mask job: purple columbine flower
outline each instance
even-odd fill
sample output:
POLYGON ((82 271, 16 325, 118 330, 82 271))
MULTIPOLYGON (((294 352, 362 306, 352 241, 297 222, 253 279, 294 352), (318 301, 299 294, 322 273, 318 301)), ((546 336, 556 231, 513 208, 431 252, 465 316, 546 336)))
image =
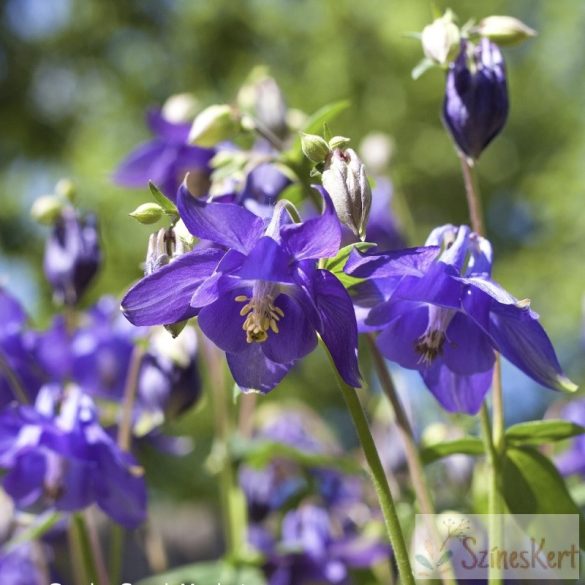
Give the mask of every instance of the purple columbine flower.
POLYGON ((425 247, 387 253, 362 255, 354 250, 345 270, 354 277, 370 279, 355 288, 357 309, 362 331, 381 330, 377 343, 384 356, 404 367, 419 370, 427 386, 446 410, 473 414, 477 412, 491 384, 496 350, 537 382, 552 389, 573 391, 577 388, 563 373, 549 339, 527 301, 519 301, 491 279, 491 247, 488 241, 471 232, 468 227, 445 226, 432 231, 425 247))
MULTIPOLYGON (((585 435, 580 435, 574 439, 569 449, 560 455, 556 462, 557 466, 563 475, 569 475, 578 474, 585 478, 585 435)), ((563 417, 575 423, 585 427, 585 398, 581 398, 570 403, 564 408, 563 417)))
POLYGON ((215 150, 188 145, 187 140, 192 123, 173 123, 164 118, 161 111, 155 109, 147 112, 147 123, 155 138, 138 147, 122 162, 115 172, 113 177, 115 182, 122 186, 133 188, 147 187, 149 181, 153 182, 171 201, 175 201, 177 191, 187 172, 197 170, 210 172, 209 163, 215 154, 215 150))
POLYGON ((498 135, 505 125, 509 108, 508 95, 504 59, 498 47, 487 39, 482 39, 476 47, 465 41, 462 42, 459 57, 451 64, 447 74, 445 95, 443 106, 443 120, 457 146, 464 154, 473 159, 477 159, 490 142, 498 135))
POLYGON ((0 582, 12 585, 42 585, 46 583, 46 576, 43 570, 43 563, 46 562, 32 544, 30 542, 19 545, 16 549, 6 553, 0 551, 0 582))
POLYGON ((46 243, 44 258, 44 273, 53 290, 56 301, 70 305, 75 305, 86 290, 98 271, 101 263, 101 252, 97 220, 92 213, 82 217, 72 207, 66 207, 58 218, 46 243))
POLYGON ((343 379, 355 388, 361 384, 357 358, 357 329, 351 300, 340 281, 329 272, 318 268, 318 259, 337 255, 341 240, 341 229, 330 198, 324 190, 325 208, 323 215, 299 224, 291 224, 287 218, 284 202, 276 208, 273 218, 268 223, 240 206, 228 203, 205 203, 192 197, 183 185, 178 193, 178 208, 183 221, 192 234, 216 245, 185 254, 133 286, 121 302, 124 314, 135 325, 171 324, 197 315, 200 328, 209 339, 226 352, 228 364, 236 382, 241 388, 267 392, 275 387, 298 360, 311 352, 317 345, 317 332, 326 344, 343 379))
POLYGON ((350 584, 349 569, 368 568, 389 558, 390 550, 387 544, 367 538, 339 529, 328 510, 322 507, 311 504, 306 504, 287 513, 282 521, 282 537, 277 546, 262 532, 251 533, 255 537, 252 543, 266 554, 269 585, 308 585, 312 583, 350 584))
POLYGON ((10 408, 0 413, 0 468, 7 470, 2 479, 2 487, 20 509, 38 505, 64 511, 77 511, 95 503, 114 520, 128 527, 135 527, 144 521, 146 514, 146 489, 141 470, 132 456, 121 451, 113 440, 99 424, 94 403, 75 386, 69 386, 64 390, 56 385, 48 385, 42 388, 34 406, 21 406, 10 408))

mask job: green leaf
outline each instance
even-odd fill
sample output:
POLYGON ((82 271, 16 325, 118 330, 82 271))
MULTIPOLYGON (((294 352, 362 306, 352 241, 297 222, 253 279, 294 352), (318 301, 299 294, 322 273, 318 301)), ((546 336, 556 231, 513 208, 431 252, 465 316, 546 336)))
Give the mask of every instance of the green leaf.
POLYGON ((323 106, 310 116, 302 130, 302 132, 310 134, 319 134, 322 130, 324 125, 327 124, 338 116, 344 111, 350 107, 350 102, 347 100, 342 100, 323 106))
POLYGON ((334 469, 349 474, 358 474, 362 472, 362 466, 350 458, 314 453, 309 453, 281 443, 263 440, 245 440, 240 437, 232 441, 231 454, 234 459, 241 460, 252 467, 263 468, 276 458, 286 459, 295 462, 304 467, 334 469))
POLYGON ((441 556, 437 562, 437 567, 438 567, 449 561, 450 558, 452 557, 453 553, 451 550, 446 550, 441 556))
POLYGON ((509 427, 506 432, 506 440, 509 444, 514 446, 535 445, 565 440, 585 433, 585 428, 577 424, 564 420, 543 420, 520 423, 509 427))
POLYGON ((358 242, 347 245, 340 250, 334 258, 327 259, 324 268, 337 275, 338 273, 342 272, 352 251, 356 249, 361 252, 376 246, 376 244, 365 242, 358 242))
POLYGON ((152 181, 149 181, 149 185, 150 191, 152 195, 155 200, 167 214, 179 215, 177 209, 173 202, 170 201, 159 189, 152 181))
POLYGON ((427 58, 423 58, 413 69, 411 73, 412 80, 418 80, 422 75, 435 66, 435 63, 431 60, 427 58))
POLYGON ((197 585, 215 585, 219 583, 223 585, 266 585, 266 581, 261 571, 254 567, 235 567, 224 560, 200 563, 183 566, 163 574, 147 578, 138 582, 137 585, 160 585, 164 583, 171 585, 180 585, 186 583, 197 585))
POLYGON ((482 441, 476 437, 466 437, 455 440, 426 446, 421 449, 421 460, 425 465, 433 462, 445 457, 456 454, 463 454, 476 456, 484 454, 484 446, 482 441))
POLYGON ((427 558, 422 555, 418 554, 416 556, 415 554, 415 559, 423 566, 431 571, 434 571, 434 566, 429 562, 427 558))
POLYGON ((517 448, 512 447, 507 450, 503 465, 503 496, 511 514, 577 514, 580 518, 580 547, 585 550, 585 522, 577 505, 572 498, 564 480, 552 462, 540 452, 531 447, 517 448))

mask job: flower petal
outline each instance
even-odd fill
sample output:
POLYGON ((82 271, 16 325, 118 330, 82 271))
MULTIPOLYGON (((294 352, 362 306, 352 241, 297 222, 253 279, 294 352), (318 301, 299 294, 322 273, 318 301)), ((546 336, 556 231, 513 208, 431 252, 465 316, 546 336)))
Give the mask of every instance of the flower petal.
POLYGON ((291 265, 293 260, 290 256, 275 240, 269 237, 262 237, 256 243, 242 264, 241 268, 236 272, 240 278, 250 280, 261 280, 274 282, 291 283, 294 281, 291 265))
POLYGON ((264 231, 264 221, 239 205, 228 203, 205 203, 192 196, 183 184, 178 190, 177 201, 179 212, 186 226, 192 234, 201 239, 208 240, 227 247, 232 248, 244 254, 248 253, 264 231))
POLYGON ((428 388, 443 407, 450 412, 459 412, 472 415, 477 414, 491 385, 493 376, 493 368, 486 371, 470 375, 461 375, 454 372, 442 361, 437 360, 434 364, 420 372, 428 388))
POLYGON ((192 251, 180 257, 168 265, 141 280, 130 289, 123 299, 121 304, 123 313, 129 321, 135 325, 148 325, 171 324, 193 316, 197 313, 190 305, 190 301, 197 286, 212 273, 223 256, 225 252, 212 248, 192 251))
POLYGON ((352 302, 347 292, 338 279, 329 272, 324 270, 316 270, 313 275, 313 287, 314 301, 321 319, 322 324, 319 332, 330 353, 339 372, 344 381, 349 385, 356 388, 361 386, 361 377, 357 358, 358 344, 357 326, 352 302))
POLYGON ((338 253, 341 243, 341 227, 330 196, 322 187, 317 187, 324 199, 324 212, 318 217, 307 220, 300 224, 295 224, 284 226, 281 231, 281 236, 283 244, 297 260, 314 259, 333 257, 338 253))
POLYGON ((132 188, 140 188, 146 186, 151 179, 156 185, 166 178, 166 172, 174 160, 174 156, 170 156, 171 151, 174 152, 174 148, 169 150, 165 144, 157 140, 153 140, 139 146, 128 155, 118 167, 114 173, 113 178, 114 182, 122 186, 132 188))
POLYGON ((279 333, 269 332, 268 338, 262 345, 263 352, 270 360, 280 363, 288 363, 301 358, 313 351, 317 344, 317 338, 314 330, 301 307, 295 299, 285 294, 280 294, 273 303, 283 311, 284 315, 278 323, 279 333))
POLYGON ((161 110, 157 108, 152 108, 147 112, 146 117, 147 124, 151 132, 155 135, 169 142, 181 144, 186 144, 191 126, 191 123, 174 123, 167 120, 162 114, 161 110))
POLYGON ((263 393, 267 393, 273 389, 284 377, 293 365, 293 363, 283 364, 274 362, 267 358, 262 349, 260 344, 256 343, 248 344, 246 350, 236 354, 227 352, 226 356, 228 365, 236 383, 244 390, 258 391, 263 393))
POLYGON ((464 297, 463 305, 466 312, 488 335, 497 351, 535 381, 554 390, 567 391, 575 391, 577 387, 563 372, 551 342, 536 315, 528 306, 502 303, 484 290, 472 286, 464 297))
POLYGON ((237 295, 251 296, 251 289, 240 289, 236 292, 232 291, 222 295, 215 302, 202 308, 198 317, 199 326, 205 335, 222 350, 232 353, 238 353, 244 351, 249 345, 246 340, 246 334, 242 327, 245 319, 240 312, 246 304, 235 300, 237 295))

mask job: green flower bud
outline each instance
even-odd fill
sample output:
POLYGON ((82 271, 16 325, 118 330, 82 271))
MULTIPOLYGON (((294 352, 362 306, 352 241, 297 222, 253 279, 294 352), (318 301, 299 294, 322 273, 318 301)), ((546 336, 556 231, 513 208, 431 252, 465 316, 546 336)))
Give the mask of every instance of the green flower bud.
POLYGON ((240 129, 240 125, 239 118, 234 109, 228 105, 212 105, 202 111, 194 120, 189 136, 188 140, 190 144, 210 148, 225 140, 232 138, 240 129))
POLYGON ((511 45, 519 43, 537 35, 537 32, 515 17, 494 15, 484 18, 478 25, 476 30, 481 35, 500 45, 511 45))
POLYGON ((31 215, 34 220, 42 224, 50 225, 54 223, 61 214, 66 204, 62 198, 54 195, 46 195, 37 199, 33 204, 31 211, 31 215))
POLYGON ((308 159, 314 163, 321 163, 325 161, 331 153, 331 150, 328 144, 321 136, 310 134, 301 133, 301 146, 303 152, 308 159))
POLYGON ((129 215, 138 221, 143 224, 153 224, 160 220, 164 213, 163 208, 158 203, 148 202, 139 206, 132 212, 129 215))
POLYGON ((422 46, 425 56, 432 61, 440 65, 445 65, 456 56, 460 46, 460 30, 454 22, 454 16, 452 12, 448 10, 442 17, 435 20, 432 24, 428 25, 423 29, 421 38, 422 46))
POLYGON ((75 198, 76 190, 75 185, 72 180, 65 178, 61 178, 57 183, 55 189, 55 194, 71 202, 73 202, 75 198))
POLYGON ((345 137, 339 136, 334 136, 329 140, 329 144, 330 148, 334 150, 334 149, 338 148, 342 149, 348 145, 351 141, 351 139, 345 137))
POLYGON ((356 236, 363 240, 365 239, 365 230, 371 208, 372 194, 363 163, 353 149, 342 150, 336 149, 325 165, 322 175, 322 184, 329 194, 331 198, 340 221, 349 227, 356 236))

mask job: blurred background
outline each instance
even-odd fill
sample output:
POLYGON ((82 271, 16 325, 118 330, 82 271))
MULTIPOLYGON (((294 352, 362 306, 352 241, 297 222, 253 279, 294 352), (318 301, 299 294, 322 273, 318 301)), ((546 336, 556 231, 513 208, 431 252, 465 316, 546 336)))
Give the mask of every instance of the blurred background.
MULTIPOLYGON (((175 93, 192 91, 203 104, 231 102, 253 66, 265 64, 280 84, 290 105, 310 113, 326 103, 348 98, 353 105, 332 124, 333 133, 352 137, 356 143, 371 130, 391 134, 395 147, 389 171, 395 188, 395 209, 411 245, 420 245, 432 227, 447 222, 466 222, 467 214, 458 160, 439 118, 444 79, 436 69, 414 82, 409 73, 422 57, 420 44, 408 36, 432 20, 430 3, 401 0, 195 0, 3 0, 0 4, 0 281, 23 301, 37 323, 45 324, 51 313, 51 294, 41 272, 43 242, 47 232, 30 220, 29 209, 35 198, 51 191, 58 178, 69 176, 79 185, 79 206, 99 213, 106 261, 95 287, 85 300, 87 306, 104 293, 118 295, 139 276, 149 229, 131 220, 127 214, 147 198, 145 192, 124 190, 112 184, 111 173, 126 154, 149 135, 144 122, 144 111, 175 93)), ((495 277, 519 298, 530 298, 554 342, 571 378, 585 382, 581 339, 585 241, 585 84, 585 3, 538 0, 453 0, 439 8, 451 7, 463 21, 493 14, 515 15, 539 32, 539 37, 506 51, 512 112, 504 132, 481 158, 479 172, 490 237, 496 249, 495 277)), ((171 461, 153 454, 150 463, 156 470, 151 485, 173 501, 202 501, 215 490, 213 478, 201 471, 209 450, 210 432, 205 403, 176 427, 196 438, 196 447, 191 459, 171 461)), ((346 425, 333 384, 319 376, 322 355, 316 355, 268 399, 275 400, 303 399, 342 426, 346 425)), ((541 415, 554 394, 538 388, 509 367, 504 377, 510 420, 541 415)), ((414 409, 421 420, 441 417, 434 402, 420 390, 417 376, 400 374, 402 390, 418 398, 414 409)))

